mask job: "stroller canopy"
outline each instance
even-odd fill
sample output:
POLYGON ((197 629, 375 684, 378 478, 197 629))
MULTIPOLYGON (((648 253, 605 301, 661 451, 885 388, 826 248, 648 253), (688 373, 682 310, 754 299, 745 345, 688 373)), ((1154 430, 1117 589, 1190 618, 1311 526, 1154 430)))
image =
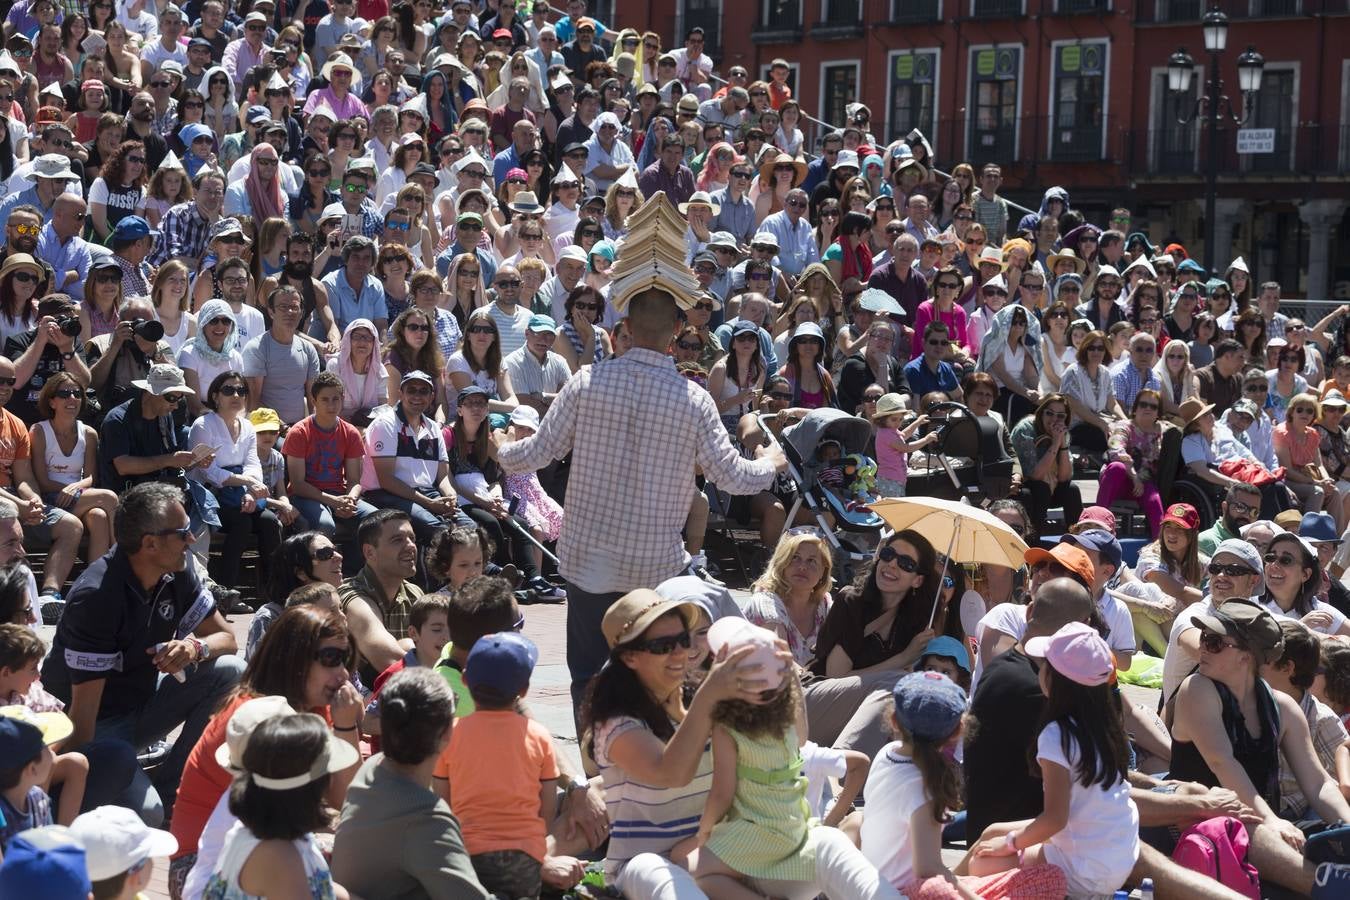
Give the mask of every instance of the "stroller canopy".
POLYGON ((871 434, 871 425, 864 419, 849 414, 837 408, 820 408, 811 411, 797 424, 783 431, 783 439, 796 453, 803 465, 813 463, 816 448, 821 441, 835 439, 843 446, 845 454, 854 453, 864 453, 871 434))

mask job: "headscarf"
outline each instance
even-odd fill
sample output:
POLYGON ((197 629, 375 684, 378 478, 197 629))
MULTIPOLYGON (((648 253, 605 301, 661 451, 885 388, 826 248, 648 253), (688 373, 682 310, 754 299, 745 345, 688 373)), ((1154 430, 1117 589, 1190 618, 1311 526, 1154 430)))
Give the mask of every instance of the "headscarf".
POLYGON ((538 64, 527 56, 523 50, 518 50, 507 57, 498 71, 499 83, 486 99, 489 106, 494 109, 506 105, 510 80, 512 79, 511 66, 517 57, 525 61, 528 68, 527 78, 530 82, 530 89, 525 102, 525 108, 537 114, 541 114, 548 110, 549 106, 542 76, 538 64))
MULTIPOLYGON (((1041 330, 1040 323, 1031 310, 1020 304, 1008 304, 994 314, 992 321, 982 340, 976 370, 989 373, 994 360, 1000 358, 1006 346, 1014 312, 1019 310, 1027 317, 1027 327, 1023 339, 1025 350, 1032 359, 1037 371, 1042 371, 1043 364, 1040 351, 1041 343, 1041 330)), ((1016 378, 1021 373, 1008 373, 1016 378)))
MULTIPOLYGON (((206 125, 199 123, 190 123, 179 129, 178 136, 184 146, 190 150, 193 141, 202 136, 210 137, 213 142, 213 149, 218 150, 218 142, 214 131, 206 125)), ((183 161, 189 178, 194 178, 198 172, 205 164, 205 160, 201 159, 191 152, 186 152, 183 161)))
POLYGON ((723 150, 730 151, 733 165, 741 161, 741 157, 736 153, 734 146, 724 140, 715 144, 708 150, 696 183, 697 190, 708 191, 713 190, 712 181, 716 174, 715 154, 723 150))
POLYGON ((234 312, 227 301, 217 298, 206 302, 197 313, 198 331, 191 341, 195 354, 206 363, 216 366, 227 364, 238 347, 238 328, 234 312), (221 350, 217 351, 209 346, 205 332, 207 325, 218 318, 227 318, 232 325, 223 343, 221 350))
POLYGON ((279 155, 271 144, 264 142, 254 147, 250 155, 249 172, 245 181, 245 191, 251 207, 254 221, 260 222, 267 218, 284 218, 288 215, 286 202, 281 188, 280 161, 279 155), (277 165, 270 185, 264 183, 256 164, 260 157, 277 160, 277 165))
MULTIPOLYGON (((827 308, 823 310, 817 306, 817 311, 823 321, 830 308, 832 310, 834 300, 841 297, 841 292, 827 266, 819 261, 810 264, 803 270, 796 283, 798 291, 804 292, 808 279, 815 274, 822 274, 825 279, 825 288, 822 298, 825 302, 827 308)), ((812 298, 814 303, 816 298, 812 298)))
POLYGON ((233 80, 222 66, 212 66, 206 70, 195 89, 208 103, 203 112, 203 121, 212 127, 219 126, 222 132, 237 129, 238 106, 234 96, 233 80), (224 104, 220 113, 221 122, 212 122, 216 115, 209 103, 209 88, 210 80, 216 73, 225 75, 229 83, 224 98, 224 104))
POLYGON ((1070 208, 1069 195, 1068 191, 1064 188, 1059 186, 1053 186, 1045 190, 1038 213, 1039 216, 1044 216, 1048 214, 1047 210, 1048 204, 1051 200, 1058 200, 1064 204, 1064 212, 1068 212, 1070 208))
POLYGON ((345 388, 345 407, 350 403, 353 410, 377 407, 387 399, 387 385, 385 379, 379 376, 379 370, 382 366, 378 349, 379 335, 372 321, 365 318, 358 318, 351 321, 343 331, 338 353, 328 359, 328 369, 336 371, 345 388), (374 338, 370 363, 364 382, 358 391, 358 377, 351 363, 351 334, 360 327, 368 330, 374 338))
POLYGON ((644 65, 642 33, 632 28, 624 28, 619 33, 614 42, 609 61, 610 65, 617 71, 618 67, 618 57, 626 52, 634 57, 636 63, 631 80, 631 88, 635 90, 644 84, 644 79, 642 74, 644 65), (626 35, 631 35, 638 38, 638 47, 632 51, 624 51, 623 46, 623 40, 626 35))
POLYGON ((596 271, 593 264, 593 257, 599 255, 607 259, 610 263, 614 263, 617 253, 616 244, 606 239, 601 239, 593 245, 587 256, 587 269, 590 273, 596 271))
POLYGON ((643 144, 636 163, 636 170, 640 173, 657 160, 660 148, 654 146, 653 131, 655 124, 659 121, 664 121, 668 129, 668 133, 678 133, 674 123, 669 119, 663 116, 654 116, 647 128, 643 144))

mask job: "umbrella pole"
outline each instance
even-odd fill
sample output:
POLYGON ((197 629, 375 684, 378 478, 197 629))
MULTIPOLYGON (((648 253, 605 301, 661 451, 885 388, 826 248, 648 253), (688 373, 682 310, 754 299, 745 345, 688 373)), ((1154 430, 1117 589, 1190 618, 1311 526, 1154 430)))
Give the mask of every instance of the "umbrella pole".
POLYGON ((946 576, 950 561, 961 527, 961 521, 957 517, 944 559, 942 570, 936 586, 935 596, 927 628, 932 628, 941 599, 941 595, 943 588, 943 581, 946 576))

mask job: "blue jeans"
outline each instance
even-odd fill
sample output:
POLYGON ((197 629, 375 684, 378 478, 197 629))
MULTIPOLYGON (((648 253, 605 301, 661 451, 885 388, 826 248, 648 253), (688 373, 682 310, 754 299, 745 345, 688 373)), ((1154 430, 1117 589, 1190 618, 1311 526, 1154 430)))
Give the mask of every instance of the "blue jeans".
MULTIPOLYGON (((432 512, 421 505, 383 490, 377 489, 366 492, 362 497, 379 508, 390 508, 400 510, 409 514, 418 542, 423 545, 438 531, 449 527, 460 526, 474 527, 474 522, 462 510, 458 510, 453 518, 448 519, 432 512)), ((419 494, 434 499, 443 496, 437 489, 415 489, 419 494)))
POLYGON ((351 519, 339 520, 335 518, 331 509, 319 501, 307 498, 292 497, 291 502, 311 527, 331 537, 336 534, 340 523, 350 523, 351 533, 354 537, 356 526, 361 520, 377 511, 377 507, 363 500, 357 500, 357 515, 351 519))
POLYGON ((120 804, 135 810, 148 826, 157 827, 165 820, 163 799, 175 796, 187 757, 225 696, 238 683, 246 665, 241 656, 223 655, 184 670, 187 676, 182 684, 171 676, 161 674, 154 694, 146 705, 136 711, 98 718, 95 725, 95 743, 106 739, 129 745, 137 751, 163 738, 181 724, 182 730, 168 756, 157 766, 153 782, 144 770, 136 767, 120 804))

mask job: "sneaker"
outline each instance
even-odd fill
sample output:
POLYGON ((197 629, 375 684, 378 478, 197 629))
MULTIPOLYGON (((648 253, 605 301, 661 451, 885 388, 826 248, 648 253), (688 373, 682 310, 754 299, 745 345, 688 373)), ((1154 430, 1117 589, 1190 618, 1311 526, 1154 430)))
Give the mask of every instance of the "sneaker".
POLYGON ((724 582, 717 579, 714 575, 715 566, 708 560, 705 553, 701 552, 692 557, 690 571, 701 580, 714 586, 725 586, 724 582))
POLYGON ((1343 900, 1350 895, 1350 865, 1326 862, 1318 865, 1315 871, 1314 885, 1310 897, 1314 900, 1343 900))
POLYGON ((53 589, 44 589, 39 597, 39 614, 44 625, 54 626, 58 623, 64 609, 65 603, 60 592, 53 589))
POLYGON ((152 743, 137 755, 138 764, 143 768, 157 764, 170 754, 173 745, 164 739, 152 743))
POLYGON ((242 594, 237 590, 229 588, 214 583, 209 586, 209 590, 214 598, 217 608, 227 615, 246 615, 254 613, 254 609, 242 600, 242 594))
POLYGON ((541 576, 535 576, 527 581, 526 585, 533 594, 538 602, 558 603, 563 602, 567 599, 566 591, 550 583, 541 576))

